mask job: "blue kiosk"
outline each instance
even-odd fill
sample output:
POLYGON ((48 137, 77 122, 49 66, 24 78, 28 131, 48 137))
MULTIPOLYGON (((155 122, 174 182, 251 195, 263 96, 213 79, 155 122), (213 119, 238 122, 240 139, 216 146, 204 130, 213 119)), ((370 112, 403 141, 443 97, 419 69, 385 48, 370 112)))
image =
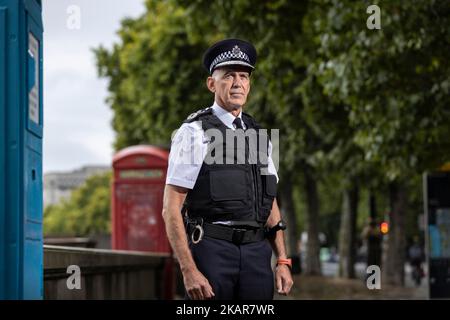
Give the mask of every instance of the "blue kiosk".
POLYGON ((42 5, 41 0, 0 0, 0 299, 43 299, 43 247, 42 224, 42 147, 43 131, 42 62, 43 46, 42 5))
POLYGON ((450 170, 450 166, 448 169, 424 174, 424 202, 427 226, 426 239, 429 291, 429 298, 434 299, 450 299, 450 170))

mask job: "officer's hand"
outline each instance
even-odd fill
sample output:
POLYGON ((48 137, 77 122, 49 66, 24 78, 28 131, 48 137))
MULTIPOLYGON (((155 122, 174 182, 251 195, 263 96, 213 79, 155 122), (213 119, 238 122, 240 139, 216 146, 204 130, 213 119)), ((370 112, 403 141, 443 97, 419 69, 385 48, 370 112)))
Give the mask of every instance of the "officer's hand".
POLYGON ((214 293, 212 288, 208 281, 201 272, 196 269, 194 270, 185 272, 183 275, 185 287, 190 299, 195 300, 199 300, 210 299, 214 297, 214 293))
POLYGON ((277 292, 282 295, 288 295, 290 291, 293 284, 293 281, 289 267, 286 265, 279 264, 276 268, 276 280, 277 292))

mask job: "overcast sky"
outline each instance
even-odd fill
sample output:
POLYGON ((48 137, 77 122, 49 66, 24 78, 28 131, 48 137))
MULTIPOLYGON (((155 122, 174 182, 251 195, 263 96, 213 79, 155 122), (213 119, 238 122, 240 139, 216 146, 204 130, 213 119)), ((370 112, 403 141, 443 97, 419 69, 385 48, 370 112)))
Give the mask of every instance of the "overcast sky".
POLYGON ((44 41, 44 146, 43 165, 44 173, 58 171, 73 170, 84 165, 97 164, 110 165, 113 152, 112 146, 114 135, 111 126, 112 112, 105 102, 107 95, 107 80, 98 78, 93 54, 91 48, 97 47, 101 44, 110 48, 113 42, 118 40, 116 33, 120 26, 120 21, 126 17, 137 17, 144 12, 144 0, 43 0, 44 41), (79 30, 77 15, 79 10, 79 30))

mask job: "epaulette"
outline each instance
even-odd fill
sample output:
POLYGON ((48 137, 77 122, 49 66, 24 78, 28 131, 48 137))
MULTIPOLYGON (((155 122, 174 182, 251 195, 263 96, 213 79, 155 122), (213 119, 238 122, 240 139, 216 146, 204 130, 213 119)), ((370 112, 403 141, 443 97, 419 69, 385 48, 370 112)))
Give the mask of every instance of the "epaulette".
POLYGON ((208 107, 203 109, 202 109, 190 114, 184 122, 185 123, 189 123, 195 121, 200 117, 205 115, 212 114, 212 107, 208 107))

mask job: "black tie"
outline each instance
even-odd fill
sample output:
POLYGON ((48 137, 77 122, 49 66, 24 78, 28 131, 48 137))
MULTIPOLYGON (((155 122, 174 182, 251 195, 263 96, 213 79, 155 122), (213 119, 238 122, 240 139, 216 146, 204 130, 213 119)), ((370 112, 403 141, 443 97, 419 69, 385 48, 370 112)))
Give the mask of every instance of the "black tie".
POLYGON ((234 123, 236 129, 243 129, 242 123, 240 118, 238 117, 237 116, 233 122, 233 125, 234 123))

